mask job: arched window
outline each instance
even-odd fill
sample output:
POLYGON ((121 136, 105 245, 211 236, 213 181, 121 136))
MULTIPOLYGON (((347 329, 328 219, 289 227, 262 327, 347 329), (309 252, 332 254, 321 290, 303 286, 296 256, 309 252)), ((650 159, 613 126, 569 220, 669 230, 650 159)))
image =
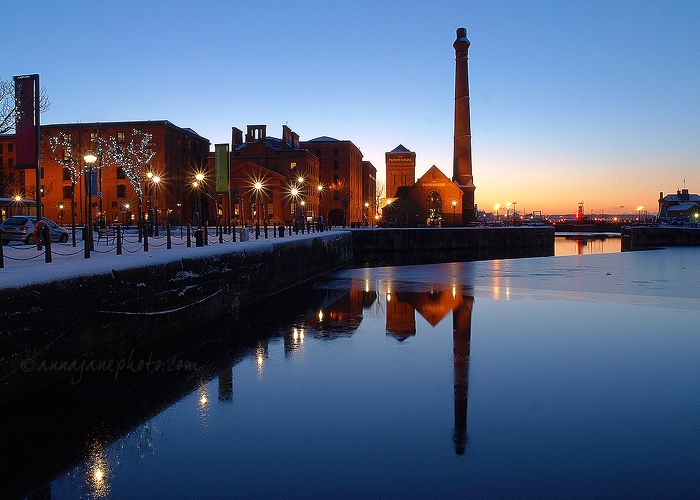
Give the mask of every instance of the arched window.
POLYGON ((426 202, 427 210, 427 221, 428 225, 435 226, 440 226, 442 221, 442 201, 441 197, 439 193, 435 191, 432 191, 427 194, 426 202))

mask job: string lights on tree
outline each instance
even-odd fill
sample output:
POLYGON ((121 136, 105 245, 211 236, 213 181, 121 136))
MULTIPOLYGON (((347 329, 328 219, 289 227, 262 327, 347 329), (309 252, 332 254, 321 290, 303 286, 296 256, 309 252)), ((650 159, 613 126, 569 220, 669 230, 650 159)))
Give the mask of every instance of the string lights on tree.
POLYGON ((155 155, 155 152, 148 147, 151 139, 151 134, 134 128, 130 142, 120 142, 117 137, 111 136, 100 142, 104 142, 103 153, 103 165, 114 165, 121 168, 135 192, 138 201, 139 223, 140 228, 142 223, 143 201, 143 190, 142 183, 146 165, 148 164, 155 155))

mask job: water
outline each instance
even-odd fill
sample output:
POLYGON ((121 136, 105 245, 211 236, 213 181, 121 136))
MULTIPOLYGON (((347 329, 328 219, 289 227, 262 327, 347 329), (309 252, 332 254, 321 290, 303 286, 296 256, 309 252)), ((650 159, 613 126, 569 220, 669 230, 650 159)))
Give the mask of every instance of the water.
MULTIPOLYGON (((134 382, 111 405, 77 442, 76 461, 63 457, 64 467, 43 487, 54 498, 284 498, 569 497, 697 497, 700 493, 700 372, 697 361, 700 357, 700 300, 695 299, 700 269, 698 249, 676 249, 651 252, 344 270, 269 303, 285 305, 277 316, 267 309, 252 318, 243 343, 227 328, 173 350, 180 359, 198 361, 197 371, 177 373, 147 396, 133 398, 149 380, 134 382)), ((59 453, 46 441, 37 456, 59 453)), ((109 377, 98 386, 107 394, 116 382, 109 377)), ((88 411, 90 400, 83 400, 81 411, 88 411)))
POLYGON ((579 255, 583 255, 621 252, 621 237, 619 233, 557 233, 555 237, 555 256, 579 255))

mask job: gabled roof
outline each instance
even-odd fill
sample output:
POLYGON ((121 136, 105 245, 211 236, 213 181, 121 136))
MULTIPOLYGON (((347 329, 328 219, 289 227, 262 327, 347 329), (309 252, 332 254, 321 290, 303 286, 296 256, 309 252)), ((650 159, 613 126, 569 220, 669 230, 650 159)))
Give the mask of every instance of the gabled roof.
POLYGON ((393 153, 410 153, 411 151, 406 148, 401 144, 399 144, 395 149, 390 152, 393 153))
POLYGON ((698 206, 698 202, 688 201, 673 205, 668 207, 667 211, 670 215, 673 212, 684 212, 690 210, 695 207, 698 206))

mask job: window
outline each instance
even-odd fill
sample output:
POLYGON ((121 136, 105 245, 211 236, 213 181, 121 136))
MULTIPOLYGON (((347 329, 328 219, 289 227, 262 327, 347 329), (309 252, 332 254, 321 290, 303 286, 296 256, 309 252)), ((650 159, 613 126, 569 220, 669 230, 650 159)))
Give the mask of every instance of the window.
POLYGON ((334 194, 333 199, 335 200, 339 200, 339 194, 338 190, 334 190, 334 194))
POLYGON ((8 143, 8 152, 13 152, 13 148, 14 144, 10 143, 9 145, 8 143))
POLYGON ((3 154, 3 144, 0 144, 0 154, 3 154))
POLYGON ((40 172, 40 179, 44 179, 44 167, 41 167, 40 172))
POLYGON ((290 165, 290 169, 295 169, 297 165, 296 162, 291 162, 290 165))
POLYGON ((318 148, 316 150, 316 156, 319 157, 321 156, 321 150, 322 149, 318 148))
POLYGON ((63 186, 63 198, 65 199, 69 199, 71 198, 72 186, 70 185, 65 185, 67 186, 63 186))
POLYGON ((273 207, 274 207, 273 203, 268 203, 267 213, 267 217, 270 218, 273 216, 273 207))
POLYGON ((117 179, 124 179, 126 178, 126 174, 122 167, 118 167, 117 170, 117 179))
POLYGON ((69 150, 64 150, 63 153, 63 159, 64 161, 68 161, 71 159, 71 155, 69 150))
POLYGON ((339 152, 338 148, 334 148, 333 151, 333 156, 339 156, 339 152))
POLYGON ((116 208, 118 205, 117 201, 112 201, 112 208, 116 208))
POLYGON ((14 165, 14 159, 12 158, 8 158, 8 165, 9 169, 13 169, 14 165))
POLYGON ((117 185, 117 197, 120 198, 126 198, 126 185, 122 184, 118 184, 120 185, 117 185))
POLYGON ((91 136, 90 141, 93 142, 97 142, 98 140, 98 134, 96 132, 92 132, 90 138, 91 136))
POLYGON ((333 164, 333 170, 339 170, 339 163, 338 161, 334 161, 333 164))
POLYGON ((71 180, 71 173, 69 169, 64 167, 62 170, 63 170, 63 180, 71 180))
POLYGON ((121 132, 118 132, 117 135, 117 143, 124 143, 125 141, 125 133, 121 132))
POLYGON ((148 143, 152 142, 153 133, 147 132, 145 134, 145 138, 148 143))
POLYGON ((145 147, 144 152, 147 155, 151 155, 152 153, 152 149, 150 148, 146 148, 145 147))
POLYGON ((19 173, 19 183, 22 188, 25 184, 25 172, 24 170, 20 170, 19 173))
POLYGON ((339 178, 338 175, 334 175, 334 178, 333 183, 336 184, 339 182, 339 178))
POLYGON ((63 141, 66 143, 70 143, 71 141, 71 135, 66 133, 64 133, 63 136, 63 141))

